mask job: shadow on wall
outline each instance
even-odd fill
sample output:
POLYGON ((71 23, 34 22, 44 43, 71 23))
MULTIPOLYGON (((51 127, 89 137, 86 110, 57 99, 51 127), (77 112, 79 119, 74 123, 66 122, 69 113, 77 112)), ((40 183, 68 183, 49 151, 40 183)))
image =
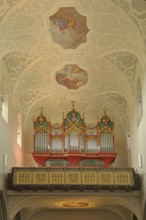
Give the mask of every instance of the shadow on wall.
POLYGON ((133 220, 138 220, 135 214, 133 214, 133 220))
POLYGON ((21 216, 19 211, 15 216, 13 220, 21 220, 21 216))
POLYGON ((143 220, 146 220, 146 202, 145 200, 144 212, 143 220))
POLYGON ((0 191, 0 220, 8 220, 7 215, 6 207, 5 202, 2 191, 0 191))

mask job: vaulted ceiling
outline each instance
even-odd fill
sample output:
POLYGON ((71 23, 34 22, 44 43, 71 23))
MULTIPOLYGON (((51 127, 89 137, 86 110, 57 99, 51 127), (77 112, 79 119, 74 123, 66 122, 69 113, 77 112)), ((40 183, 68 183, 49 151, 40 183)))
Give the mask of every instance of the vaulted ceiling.
POLYGON ((71 101, 75 100, 75 108, 81 112, 84 112, 86 121, 92 122, 96 121, 98 113, 103 112, 103 108, 107 108, 107 112, 114 115, 117 125, 121 125, 125 121, 126 109, 127 105, 131 100, 133 94, 136 75, 136 70, 138 63, 142 61, 145 54, 146 34, 146 1, 142 0, 64 0, 3 0, 0 4, 0 54, 7 67, 11 84, 11 90, 17 106, 22 113, 25 126, 32 122, 31 118, 39 113, 42 106, 44 110, 44 114, 51 117, 51 121, 55 123, 62 120, 62 112, 66 112, 71 109, 71 101))
MULTIPOLYGON (((33 138, 31 130, 32 128, 32 117, 37 116, 42 108, 46 116, 51 118, 52 123, 62 122, 62 114, 72 109, 71 101, 75 101, 75 109, 82 113, 85 113, 85 121, 90 123, 96 123, 97 116, 103 112, 103 108, 106 108, 108 113, 114 116, 116 127, 116 132, 118 143, 118 155, 122 161, 120 165, 125 165, 121 158, 125 157, 125 146, 121 140, 124 136, 122 133, 125 127, 126 115, 126 109, 133 96, 135 82, 137 75, 137 67, 143 59, 145 55, 146 39, 146 1, 142 0, 0 0, 0 58, 4 60, 9 74, 10 85, 14 103, 23 116, 25 139, 26 153, 31 154, 33 147, 33 138)), ((112 203, 110 198, 110 205, 103 200, 103 204, 102 209, 115 211, 121 213, 121 216, 130 215, 126 208, 112 203)), ((35 203, 31 201, 32 211, 37 212, 34 208, 39 208, 42 203, 40 211, 46 208, 46 202, 50 208, 54 207, 58 209, 56 204, 60 204, 57 199, 53 201, 51 199, 48 201, 35 203)), ((96 199, 94 208, 98 209, 98 200, 96 199)))

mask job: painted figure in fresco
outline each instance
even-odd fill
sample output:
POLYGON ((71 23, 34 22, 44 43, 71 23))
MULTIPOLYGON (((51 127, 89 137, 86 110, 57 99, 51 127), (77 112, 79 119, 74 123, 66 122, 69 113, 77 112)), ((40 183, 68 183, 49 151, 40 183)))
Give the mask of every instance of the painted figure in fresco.
POLYGON ((53 24, 58 26, 60 30, 60 31, 64 33, 65 29, 70 28, 72 29, 75 28, 76 24, 76 19, 72 18, 70 19, 64 18, 60 16, 53 16, 54 17, 51 17, 52 22, 53 20, 53 24))
POLYGON ((56 79, 58 83, 65 86, 70 89, 77 89, 86 84, 88 80, 88 75, 86 71, 82 69, 75 65, 66 65, 64 68, 56 72, 56 79))
POLYGON ((68 19, 65 19, 61 17, 57 17, 59 18, 56 18, 56 22, 60 30, 60 31, 64 32, 64 30, 68 27, 68 23, 69 23, 68 19))

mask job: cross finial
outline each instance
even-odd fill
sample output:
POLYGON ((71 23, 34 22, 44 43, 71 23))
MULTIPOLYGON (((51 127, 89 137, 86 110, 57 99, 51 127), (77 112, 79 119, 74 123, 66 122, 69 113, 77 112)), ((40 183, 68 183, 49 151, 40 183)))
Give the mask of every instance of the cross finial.
POLYGON ((72 106, 74 111, 74 107, 75 101, 72 101, 72 106))
POLYGON ((103 109, 105 116, 106 114, 107 108, 104 107, 103 109))
POLYGON ((41 115, 43 112, 43 107, 41 105, 40 109, 41 111, 41 115))

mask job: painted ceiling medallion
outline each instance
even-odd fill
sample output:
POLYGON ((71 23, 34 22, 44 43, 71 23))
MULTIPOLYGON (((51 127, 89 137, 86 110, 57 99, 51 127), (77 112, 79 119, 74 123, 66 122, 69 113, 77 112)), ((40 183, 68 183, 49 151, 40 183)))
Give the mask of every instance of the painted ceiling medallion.
POLYGON ((64 207, 71 208, 82 208, 90 206, 89 205, 89 203, 85 202, 73 201, 69 201, 67 202, 62 202, 62 206, 64 207))
POLYGON ((56 79, 58 83, 59 84, 60 84, 67 87, 69 89, 77 89, 86 84, 88 80, 88 75, 86 71, 80 68, 76 65, 67 65, 62 69, 57 71, 56 74, 56 79))
POLYGON ((86 42, 87 40, 87 34, 89 30, 88 29, 87 24, 86 17, 78 13, 74 7, 61 7, 55 14, 49 17, 50 24, 50 28, 49 30, 52 35, 52 37, 53 41, 57 43, 63 47, 65 49, 75 49, 81 44, 86 42))

